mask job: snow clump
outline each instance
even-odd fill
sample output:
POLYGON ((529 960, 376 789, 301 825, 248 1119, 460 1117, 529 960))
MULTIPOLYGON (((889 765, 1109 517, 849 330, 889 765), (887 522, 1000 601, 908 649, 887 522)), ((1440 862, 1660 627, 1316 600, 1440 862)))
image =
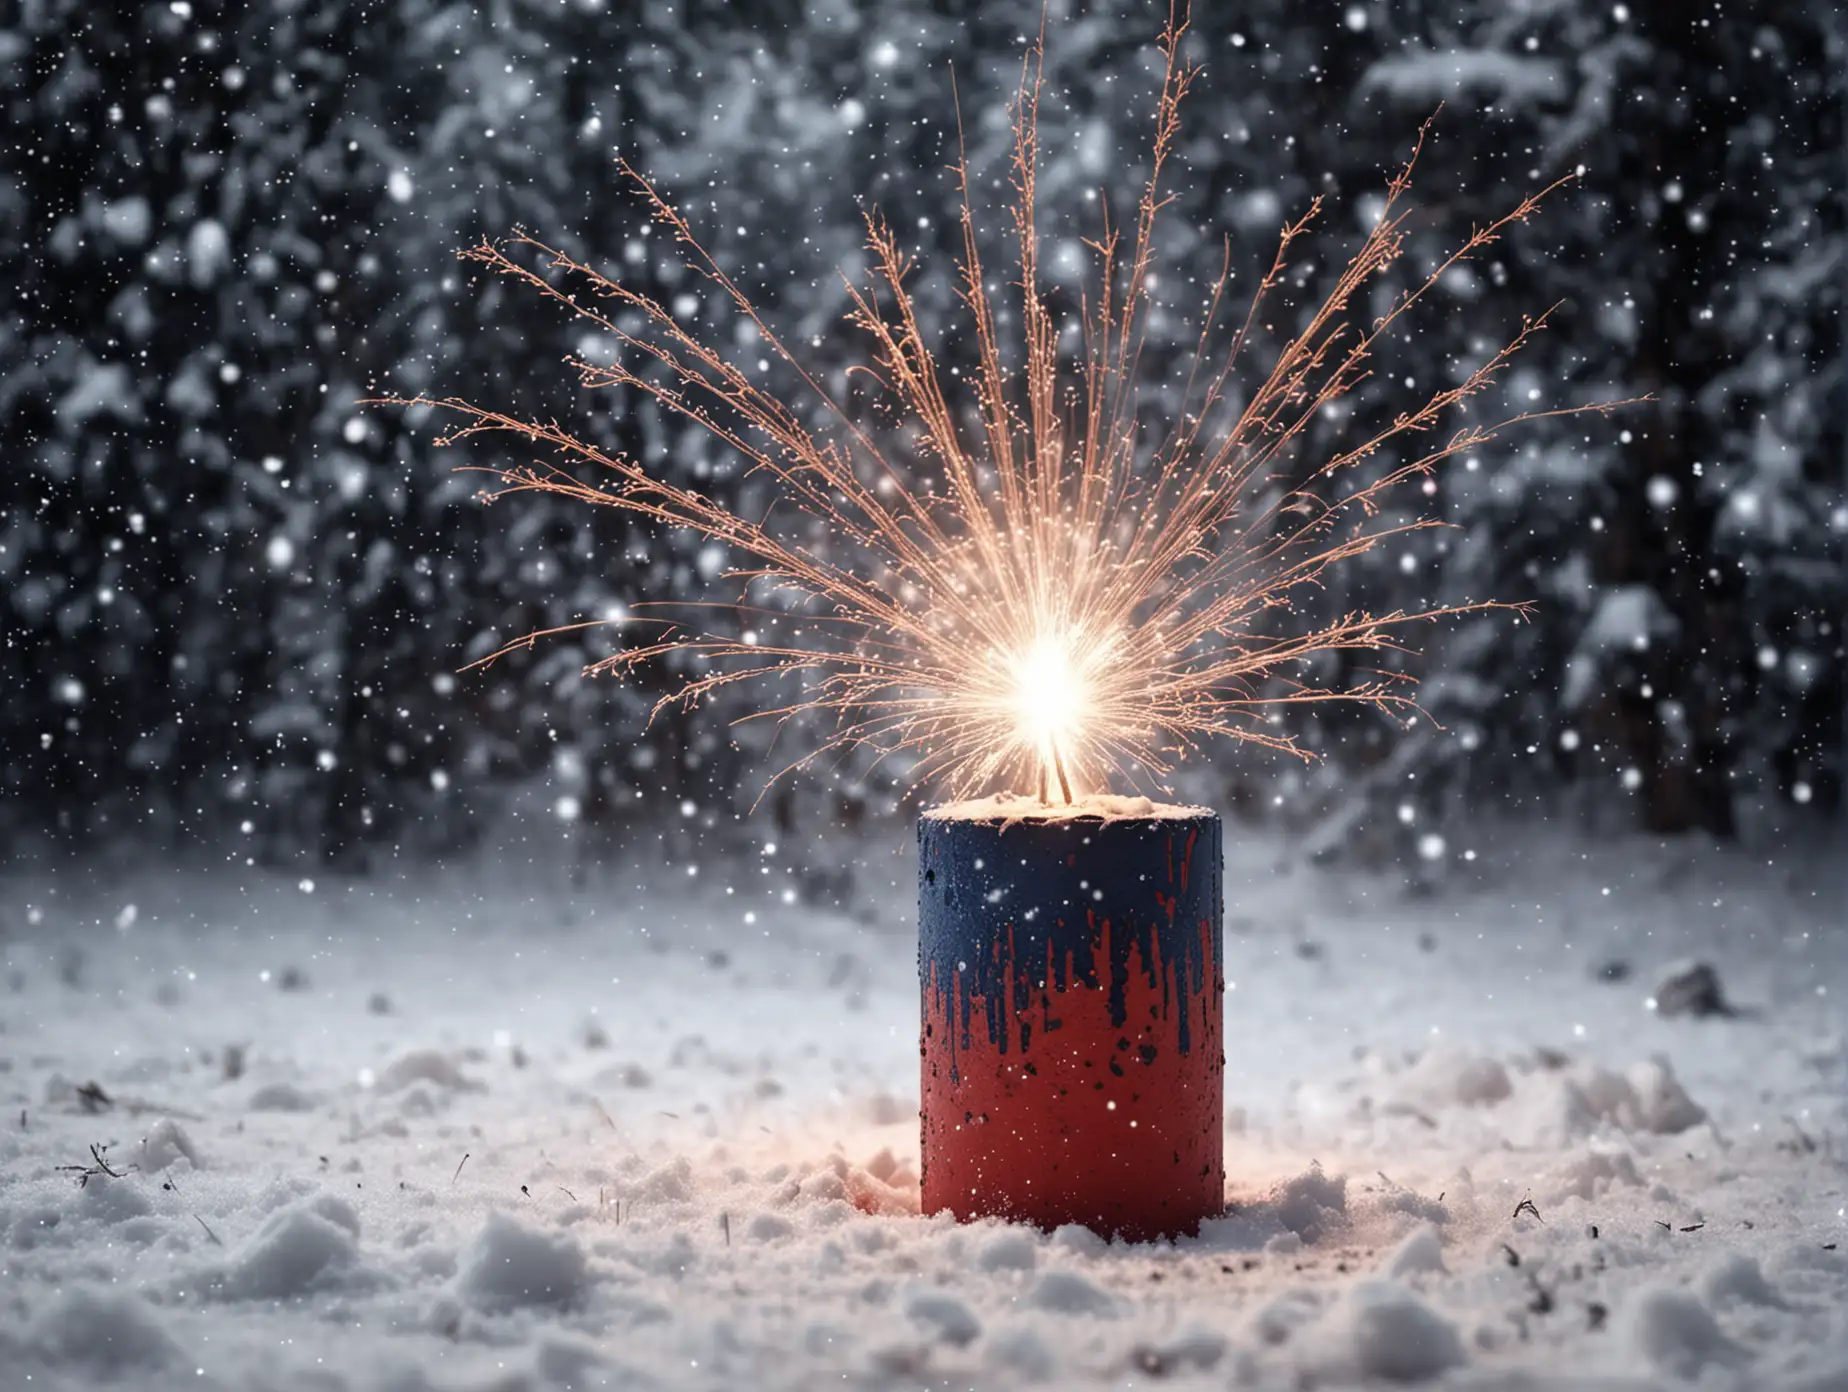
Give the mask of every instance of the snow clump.
POLYGON ((94 1375, 107 1377, 130 1372, 142 1377, 151 1370, 168 1367, 177 1361, 181 1351, 159 1325, 150 1306, 138 1297, 79 1286, 69 1289, 44 1311, 29 1331, 28 1344, 48 1365, 80 1367, 94 1375))
POLYGON ((188 1134, 172 1118, 163 1118, 154 1124, 142 1142, 137 1161, 143 1170, 152 1173, 166 1170, 183 1157, 193 1169, 202 1168, 199 1152, 188 1134))
POLYGON ((1623 1308, 1619 1337, 1651 1368, 1689 1381, 1697 1378, 1709 1367, 1736 1368, 1747 1360, 1743 1350, 1724 1335, 1705 1306, 1693 1296, 1678 1289, 1654 1285, 1640 1292, 1623 1308))
POLYGON ((552 1236, 526 1228, 504 1214, 492 1213, 466 1255, 456 1284, 459 1295, 477 1310, 494 1315, 532 1306, 570 1307, 580 1303, 591 1281, 584 1253, 569 1235, 552 1236))
POLYGON ((1415 1382, 1433 1378, 1467 1361, 1455 1327, 1402 1287, 1382 1282, 1362 1282, 1319 1323, 1312 1345, 1325 1372, 1333 1377, 1394 1382, 1415 1382))

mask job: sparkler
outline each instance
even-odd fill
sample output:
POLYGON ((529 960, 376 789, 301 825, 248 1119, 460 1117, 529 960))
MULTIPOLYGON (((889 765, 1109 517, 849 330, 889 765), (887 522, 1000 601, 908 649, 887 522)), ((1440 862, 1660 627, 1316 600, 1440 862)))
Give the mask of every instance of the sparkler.
MULTIPOLYGON (((967 156, 953 166, 961 197, 960 297, 977 366, 966 399, 953 398, 906 285, 914 261, 877 213, 866 218, 869 277, 848 284, 849 319, 871 346, 860 374, 906 426, 914 459, 902 461, 801 363, 654 183, 626 162, 620 167, 692 266, 727 297, 833 423, 827 435, 812 432, 806 412, 692 331, 654 299, 525 234, 468 248, 461 257, 554 301, 615 340, 615 362, 567 359, 584 388, 630 388, 707 431, 775 485, 780 504, 759 522, 548 421, 527 420, 457 399, 398 401, 456 412, 464 419, 441 442, 506 431, 549 450, 550 462, 488 467, 492 496, 540 491, 700 533, 746 561, 731 573, 756 615, 751 631, 724 632, 710 617, 659 617, 660 631, 587 669, 620 675, 674 654, 696 658, 692 672, 655 707, 692 707, 726 686, 794 679, 796 692, 768 699, 745 719, 824 718, 822 738, 782 773, 854 745, 914 756, 913 777, 940 779, 952 795, 1032 786, 1041 799, 1160 780, 1214 736, 1303 755, 1294 738, 1266 718, 1280 707, 1340 700, 1403 714, 1416 709, 1409 675, 1379 671, 1338 689, 1311 681, 1307 667, 1324 653, 1396 650, 1408 624, 1525 605, 1489 601, 1377 614, 1363 611, 1294 631, 1295 602, 1344 562, 1442 522, 1383 518, 1388 498, 1516 423, 1623 403, 1533 412, 1432 434, 1491 386, 1547 317, 1532 317, 1484 363, 1371 437, 1314 464, 1302 461, 1305 429, 1368 375, 1374 355, 1442 276, 1532 216, 1549 187, 1484 226, 1371 322, 1353 312, 1358 296, 1406 252, 1410 179, 1430 123, 1386 189, 1385 208, 1322 302, 1240 403, 1233 374, 1320 201, 1282 231, 1275 258, 1221 355, 1208 357, 1208 332, 1221 321, 1230 273, 1221 267, 1175 418, 1165 434, 1149 429, 1139 408, 1138 361, 1148 322, 1156 228, 1184 96, 1199 70, 1181 57, 1184 12, 1165 27, 1151 164, 1130 230, 1105 223, 1093 240, 1098 281, 1079 315, 1082 352, 1061 350, 1067 328, 1042 291, 1036 217, 1043 37, 1026 58, 1013 125, 1010 222, 1021 342, 1005 349, 976 224, 967 156), (1368 481, 1358 467, 1387 450, 1398 459, 1368 481)), ((557 629, 521 638, 475 664, 487 665, 557 629)))

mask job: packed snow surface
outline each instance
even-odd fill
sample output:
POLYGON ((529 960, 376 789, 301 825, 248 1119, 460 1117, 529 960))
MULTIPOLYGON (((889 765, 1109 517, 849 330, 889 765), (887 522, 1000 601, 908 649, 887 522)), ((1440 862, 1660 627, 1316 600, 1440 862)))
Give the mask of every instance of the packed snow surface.
POLYGON ((1146 797, 1105 794, 1085 794, 1070 802, 1060 801, 1049 802, 1015 794, 996 794, 988 797, 934 807, 925 814, 929 817, 950 820, 1059 821, 1097 818, 1105 820, 1190 818, 1209 814, 1209 809, 1189 805, 1158 803, 1146 797))
POLYGON ((1848 1388, 1846 963, 1839 873, 1822 861, 1688 843, 1483 844, 1462 878, 1417 899, 1384 880, 1318 870, 1237 834, 1227 845, 1227 1211, 1192 1238, 1150 1246, 919 1215, 913 866, 897 846, 819 874, 784 847, 730 860, 659 853, 572 885, 508 845, 445 871, 345 880, 235 866, 204 872, 112 864, 11 871, 0 890, 0 1387, 272 1389, 965 1388, 1661 1387, 1848 1388), (1664 972, 1687 958, 1711 963, 1733 1012, 1668 1018, 1649 1001, 1664 972))

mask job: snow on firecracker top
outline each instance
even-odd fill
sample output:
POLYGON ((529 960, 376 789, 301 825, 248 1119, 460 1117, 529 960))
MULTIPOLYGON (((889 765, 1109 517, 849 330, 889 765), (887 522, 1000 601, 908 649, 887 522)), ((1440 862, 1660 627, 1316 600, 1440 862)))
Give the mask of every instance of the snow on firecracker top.
POLYGON ((927 809, 922 815, 937 820, 981 820, 1054 822, 1089 818, 1107 821, 1182 819, 1216 815, 1207 807, 1160 803, 1143 796, 1125 796, 1099 793, 1082 796, 1070 803, 1050 803, 1014 793, 998 793, 991 796, 927 809))

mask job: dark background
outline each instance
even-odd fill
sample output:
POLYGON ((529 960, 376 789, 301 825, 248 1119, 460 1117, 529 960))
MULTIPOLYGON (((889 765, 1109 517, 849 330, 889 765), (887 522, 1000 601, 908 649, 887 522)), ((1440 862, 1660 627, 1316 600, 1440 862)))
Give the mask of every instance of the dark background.
MULTIPOLYGON (((716 341, 735 342, 730 309, 675 264, 613 169, 616 150, 653 172, 780 327, 824 370, 855 360, 836 268, 855 269, 866 203, 916 238, 919 296, 958 360, 952 299, 954 69, 972 161, 1001 173, 1011 92, 1040 8, 1026 0, 813 0, 743 5, 576 0, 252 0, 237 5, 15 0, 0 19, 0 437, 3 832, 91 846, 124 835, 350 865, 456 850, 523 796, 617 840, 635 816, 731 823, 777 767, 727 726, 735 704, 642 726, 654 689, 578 679, 611 637, 553 640, 481 677, 457 669, 506 639, 638 599, 700 594, 715 562, 696 540, 538 497, 481 508, 457 454, 429 448, 436 422, 355 405, 369 393, 433 391, 546 414, 723 493, 737 474, 710 443, 636 400, 582 398, 559 363, 580 332, 545 305, 472 280, 452 252, 521 224, 674 304, 716 341)), ((1488 811, 1718 836, 1826 825, 1842 808, 1845 230, 1848 21, 1826 0, 1715 7, 1681 0, 1283 4, 1202 5, 1187 52, 1207 65, 1187 109, 1163 263, 1182 295, 1231 248, 1235 296, 1268 266, 1280 224, 1326 193, 1322 233, 1291 268, 1278 330, 1350 246, 1422 119, 1444 104, 1414 195, 1422 208, 1406 276, 1531 189, 1582 166, 1583 180, 1439 295, 1356 400, 1354 424, 1417 404, 1528 313, 1559 303, 1551 330, 1521 357, 1506 394, 1522 407, 1650 393, 1652 405, 1538 425, 1442 472, 1433 507, 1458 527, 1352 567, 1329 607, 1531 598, 1538 623, 1463 622, 1433 635, 1421 669, 1442 736, 1351 713, 1308 730, 1326 758, 1307 769, 1222 746, 1186 789, 1334 848, 1398 846, 1409 805, 1421 830, 1488 811)), ((1042 193, 1049 262, 1097 226, 1097 188, 1124 214, 1146 155, 1160 4, 1051 5, 1042 193)), ((791 786, 759 814, 782 824, 891 817, 903 771, 849 767, 791 786)), ((1159 316, 1146 358, 1157 383, 1192 345, 1191 328, 1159 316)))

